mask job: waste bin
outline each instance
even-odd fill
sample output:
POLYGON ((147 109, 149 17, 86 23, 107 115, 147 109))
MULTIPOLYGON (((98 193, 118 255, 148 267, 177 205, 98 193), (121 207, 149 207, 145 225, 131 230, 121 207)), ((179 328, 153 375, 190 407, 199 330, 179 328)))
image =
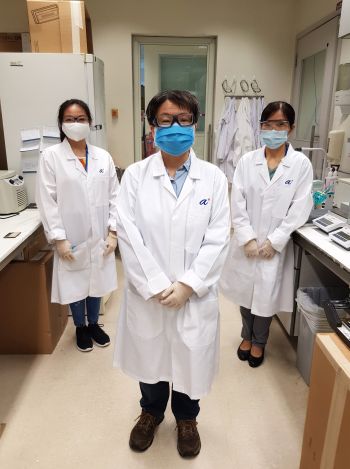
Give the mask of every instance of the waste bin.
MULTIPOLYGON (((317 333, 328 332, 332 332, 332 328, 329 325, 323 309, 323 303, 329 299, 334 300, 338 299, 342 300, 348 297, 349 293, 348 288, 338 287, 309 287, 305 288, 300 288, 297 293, 297 304, 300 317, 298 342, 297 351, 297 367, 301 374, 305 382, 309 385, 312 359, 315 337, 317 333)), ((341 318, 345 317, 347 314, 346 310, 338 310, 338 313, 341 318)))

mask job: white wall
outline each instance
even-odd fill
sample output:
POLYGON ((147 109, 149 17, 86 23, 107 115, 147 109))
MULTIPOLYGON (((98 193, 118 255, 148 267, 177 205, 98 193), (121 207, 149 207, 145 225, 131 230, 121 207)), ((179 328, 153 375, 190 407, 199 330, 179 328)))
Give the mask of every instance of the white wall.
POLYGON ((110 148, 118 164, 125 166, 133 161, 132 50, 131 34, 144 35, 196 36, 218 36, 215 100, 215 121, 219 116, 223 102, 221 83, 225 76, 229 78, 233 76, 250 78, 255 75, 266 96, 266 100, 290 98, 295 38, 295 0, 247 0, 243 2, 239 0, 191 0, 177 0, 175 4, 158 0, 150 0, 146 2, 124 2, 112 0, 87 0, 87 4, 92 20, 95 52, 105 61, 107 108, 119 107, 119 120, 115 122, 108 120, 110 148))
POLYGON ((297 33, 301 32, 321 19, 331 13, 335 11, 338 0, 296 0, 296 25, 295 23, 297 33))

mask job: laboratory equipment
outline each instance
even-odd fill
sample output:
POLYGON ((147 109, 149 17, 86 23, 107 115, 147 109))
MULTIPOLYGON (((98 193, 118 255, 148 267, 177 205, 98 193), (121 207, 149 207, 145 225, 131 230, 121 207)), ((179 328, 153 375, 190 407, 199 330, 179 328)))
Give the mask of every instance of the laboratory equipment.
POLYGON ((343 146, 345 134, 345 130, 331 130, 328 135, 328 144, 327 159, 330 164, 339 166, 340 164, 343 146))
POLYGON ((350 89, 346 90, 342 90, 336 91, 335 96, 335 105, 340 107, 341 111, 341 113, 345 115, 349 115, 350 113, 350 89))
MULTIPOLYGON (((322 173, 319 178, 323 179, 326 175, 326 169, 327 161, 333 167, 339 167, 341 159, 342 152, 345 134, 345 131, 341 130, 331 130, 328 135, 328 152, 324 148, 316 147, 305 147, 295 148, 296 151, 309 152, 319 152, 323 155, 322 168, 322 173)), ((313 160, 313 156, 311 158, 314 168, 316 168, 316 164, 313 160)))
POLYGON ((338 314, 336 308, 350 308, 350 302, 348 298, 348 300, 339 302, 335 301, 326 301, 324 304, 324 310, 329 324, 336 333, 345 344, 350 348, 350 322, 349 318, 341 319, 338 314))
POLYGON ((76 98, 83 100, 88 104, 92 114, 93 122, 88 140, 92 144, 106 149, 104 78, 104 65, 101 60, 90 54, 48 53, 1 53, 0 58, 0 169, 12 168, 18 175, 23 175, 27 190, 29 202, 35 202, 35 188, 36 172, 40 151, 51 144, 59 143, 59 136, 57 132, 57 114, 59 106, 67 99, 76 98))
POLYGON ((346 224, 346 220, 336 215, 331 213, 328 213, 324 215, 313 220, 313 224, 319 228, 327 233, 329 233, 342 227, 346 224))
POLYGON ((340 229, 329 234, 330 239, 341 246, 347 250, 350 250, 350 226, 346 225, 341 228, 340 229))
POLYGON ((15 171, 5 170, 7 171, 0 171, 0 215, 10 214, 19 212, 23 210, 27 207, 28 203, 27 194, 24 181, 22 175, 17 175, 15 171))
POLYGON ((340 215, 348 219, 349 213, 348 204, 350 200, 350 178, 338 178, 335 184, 335 191, 333 203, 333 209, 340 215))

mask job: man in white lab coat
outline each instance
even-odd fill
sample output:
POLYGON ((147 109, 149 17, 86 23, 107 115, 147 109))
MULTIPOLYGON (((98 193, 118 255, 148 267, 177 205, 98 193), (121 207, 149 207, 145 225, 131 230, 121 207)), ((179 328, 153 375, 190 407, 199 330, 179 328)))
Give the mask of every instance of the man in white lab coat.
POLYGON ((191 148, 194 141, 195 127, 199 114, 198 101, 191 93, 183 91, 166 91, 158 94, 150 102, 147 109, 147 117, 160 151, 147 159, 129 166, 123 177, 118 202, 117 232, 126 278, 124 296, 120 314, 115 357, 115 364, 140 382, 142 413, 130 436, 130 447, 136 451, 144 451, 151 445, 156 428, 163 419, 170 392, 172 409, 178 426, 178 450, 181 456, 196 456, 201 448, 196 419, 199 412, 199 399, 209 392, 218 364, 219 332, 219 314, 217 292, 217 284, 227 252, 229 237, 229 209, 226 178, 216 166, 198 159, 191 148))
POLYGON ((238 164, 233 178, 231 207, 234 232, 220 283, 223 293, 236 304, 241 306, 242 324, 242 341, 237 352, 239 359, 248 361, 250 367, 257 367, 262 364, 270 326, 273 315, 280 312, 291 312, 293 308, 293 286, 294 254, 291 234, 307 221, 312 207, 312 198, 311 194, 313 175, 311 163, 305 155, 294 150, 287 140, 294 127, 295 114, 293 108, 286 102, 272 102, 263 110, 261 120, 261 139, 264 147, 248 153, 242 157, 238 164))

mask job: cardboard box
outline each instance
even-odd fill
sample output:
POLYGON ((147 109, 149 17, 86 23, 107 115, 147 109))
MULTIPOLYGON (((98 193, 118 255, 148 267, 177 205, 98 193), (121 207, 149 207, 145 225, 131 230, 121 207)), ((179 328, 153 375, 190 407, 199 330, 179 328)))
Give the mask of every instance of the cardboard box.
POLYGON ((32 52, 55 52, 78 53, 93 53, 91 21, 83 1, 49 1, 27 0, 28 15, 32 52))
POLYGON ((315 343, 313 358, 310 387, 301 458, 300 469, 347 469, 350 465, 350 447, 349 443, 350 427, 350 350, 334 332, 327 334, 318 334, 315 343))
POLYGON ((52 353, 56 346, 66 326, 69 307, 51 303, 51 291, 53 260, 53 252, 42 252, 41 255, 36 255, 36 260, 31 260, 27 262, 12 262, 4 269, 0 273, 1 322, 0 333, 0 354, 29 354, 52 353))
POLYGON ((0 52, 30 52, 29 39, 29 33, 0 33, 0 52))

